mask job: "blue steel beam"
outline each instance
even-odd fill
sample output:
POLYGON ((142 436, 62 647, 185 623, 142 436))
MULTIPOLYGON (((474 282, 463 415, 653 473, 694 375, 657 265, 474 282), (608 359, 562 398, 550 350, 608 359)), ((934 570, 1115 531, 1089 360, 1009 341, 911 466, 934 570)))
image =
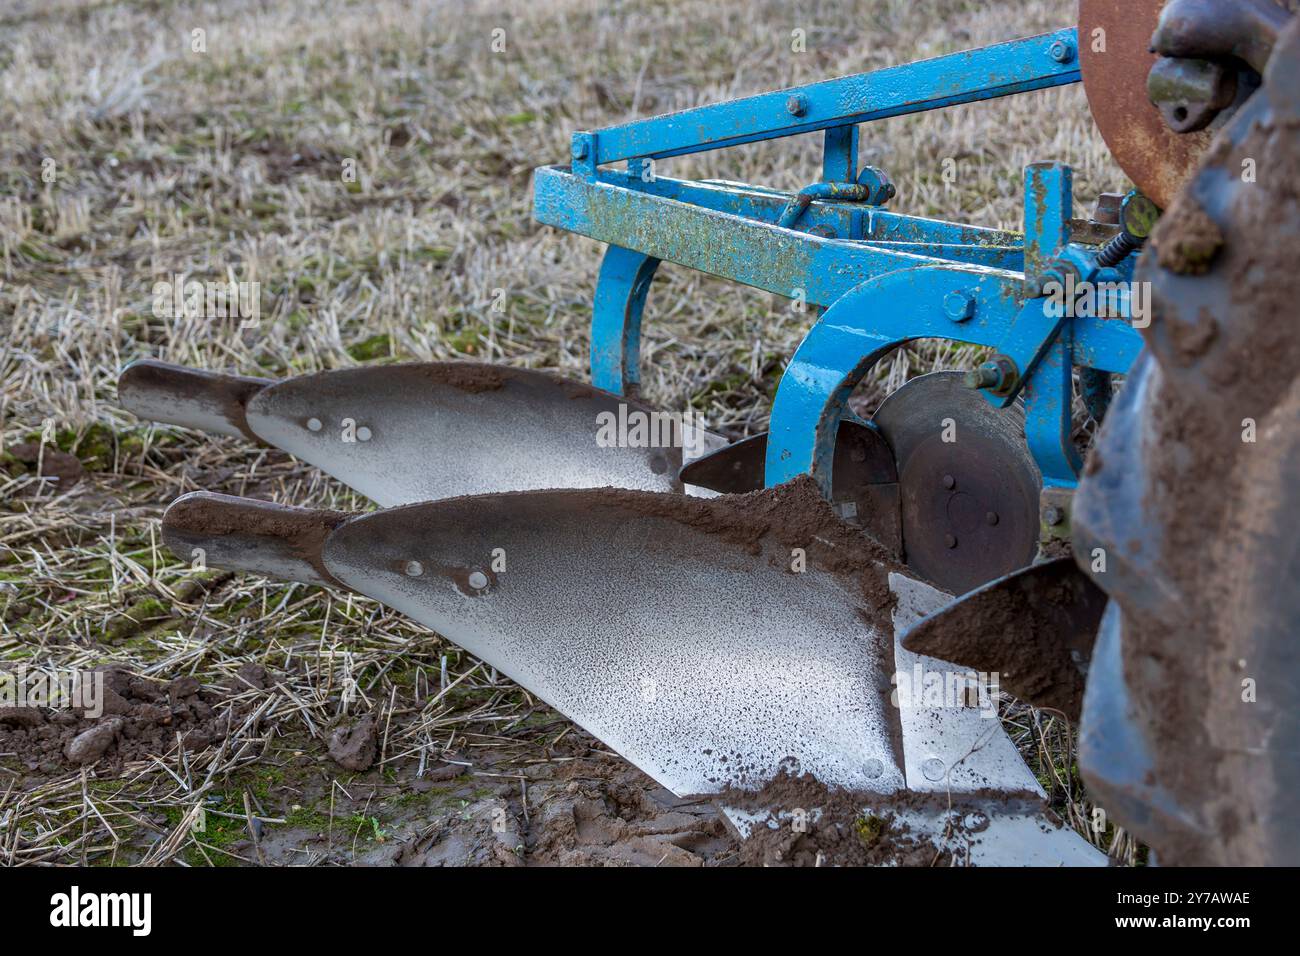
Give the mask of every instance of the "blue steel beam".
POLYGON ((597 165, 641 157, 664 158, 866 122, 1075 83, 1081 79, 1074 28, 907 64, 650 118, 579 135, 588 152, 574 156, 575 168, 588 172, 597 165))
MULTIPOLYGON (((757 207, 766 206, 766 216, 775 221, 788 197, 778 193, 752 193, 734 213, 718 211, 701 206, 600 181, 589 181, 557 168, 542 168, 536 172, 534 214, 538 221, 615 245, 792 298, 803 297, 808 303, 826 306, 866 279, 892 270, 926 264, 934 260, 889 248, 816 236, 780 227, 752 216, 757 207)), ((1020 274, 1004 274, 1018 289, 1020 274)), ((715 199, 728 195, 723 188, 713 192, 715 199)), ((825 204, 822 209, 831 210, 838 204, 825 204)), ((842 229, 852 220, 840 219, 842 229)), ((814 203, 809 214, 821 204, 814 203)))
MULTIPOLYGON (((876 207, 814 202, 800 220, 800 230, 811 231, 814 226, 830 228, 837 238, 856 238, 886 241, 998 247, 1021 247, 1024 238, 1020 233, 901 214, 876 207)), ((759 186, 711 181, 688 181, 659 176, 643 179, 638 171, 600 170, 597 182, 765 222, 776 222, 791 198, 791 194, 759 186)), ((535 219, 546 224, 559 226, 557 204, 570 200, 573 192, 589 181, 578 178, 578 183, 568 168, 555 166, 538 168, 535 179, 535 219)), ((592 191, 591 195, 598 197, 609 193, 592 191)), ((573 230, 589 236, 581 227, 573 230)), ((566 221, 579 221, 571 215, 566 221)))

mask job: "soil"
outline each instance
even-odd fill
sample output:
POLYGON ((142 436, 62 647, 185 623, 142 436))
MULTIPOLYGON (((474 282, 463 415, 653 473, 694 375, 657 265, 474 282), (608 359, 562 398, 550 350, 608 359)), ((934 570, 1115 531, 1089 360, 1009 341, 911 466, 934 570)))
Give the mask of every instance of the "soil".
MULTIPOLYGON (((104 668, 95 671, 103 674, 102 715, 88 718, 82 710, 67 708, 0 708, 0 752, 17 759, 19 764, 38 777, 54 775, 71 768, 100 764, 100 770, 111 775, 120 771, 124 763, 172 754, 179 744, 187 751, 196 751, 220 742, 243 717, 242 707, 227 700, 243 688, 202 687, 194 678, 182 677, 169 683, 153 682, 120 669, 104 668)), ((260 668, 251 664, 245 667, 249 680, 256 680, 260 668)))
POLYGON ((378 737, 374 719, 369 714, 354 723, 336 728, 331 736, 328 747, 329 756, 344 769, 355 771, 365 771, 373 765, 377 754, 378 737))
POLYGON ((738 841, 710 799, 679 799, 575 728, 541 754, 522 760, 494 749, 473 747, 445 754, 445 761, 428 767, 419 777, 408 764, 395 778, 374 768, 361 775, 339 774, 305 754, 289 764, 283 805, 267 805, 266 811, 288 819, 286 825, 265 827, 256 848, 246 839, 228 849, 253 861, 259 852, 267 864, 338 863, 399 866, 725 866, 739 863, 738 841), (299 820, 302 805, 317 808, 309 820, 299 820), (333 806, 332 820, 320 811, 333 806))
POLYGON ((988 820, 981 808, 990 799, 1017 802, 1050 815, 1038 794, 979 791, 964 795, 937 793, 924 794, 906 791, 887 797, 827 787, 808 774, 794 776, 783 771, 759 791, 729 790, 718 799, 725 805, 759 814, 760 820, 740 847, 740 863, 749 866, 959 866, 966 862, 963 853, 938 847, 928 836, 913 832, 902 816, 907 810, 949 815, 953 836, 968 839, 988 828, 988 820), (806 812, 794 818, 789 813, 797 808, 806 812))
MULTIPOLYGON (((26 466, 39 467, 39 476, 56 480, 55 492, 60 494, 78 483, 86 472, 80 460, 75 456, 50 445, 33 442, 22 442, 9 447, 7 452, 12 458, 26 466)), ((0 471, 4 464, 0 461, 0 471)))
POLYGON ((616 489, 605 490, 613 499, 636 512, 669 518, 741 546, 751 554, 759 555, 765 539, 774 539, 786 548, 802 548, 806 553, 809 567, 858 579, 864 599, 875 613, 883 616, 888 631, 888 613, 896 600, 887 583, 890 571, 905 571, 892 553, 863 530, 842 520, 820 493, 812 476, 802 475, 778 487, 744 494, 705 498, 660 495, 616 489))
MULTIPOLYGON (((1077 723, 1081 712, 1085 678, 1071 652, 1087 660, 1105 602, 1104 596, 1078 572, 1049 576, 1041 565, 1024 587, 1002 586, 984 592, 949 611, 944 628, 915 632, 904 642, 909 650, 937 657, 981 672, 998 673, 1001 688, 1036 707, 1055 709, 1077 723)), ((1073 572, 1073 562, 1067 558, 1066 572, 1073 572)))
POLYGON ((472 394, 495 391, 504 387, 510 379, 512 370, 507 367, 475 362, 449 362, 438 364, 432 368, 432 373, 439 384, 447 385, 472 394))
POLYGON ((1209 271, 1214 260, 1224 244, 1224 236, 1219 227, 1191 196, 1184 195, 1176 201, 1159 223, 1152 236, 1152 244, 1161 267, 1179 275, 1203 275, 1209 271))

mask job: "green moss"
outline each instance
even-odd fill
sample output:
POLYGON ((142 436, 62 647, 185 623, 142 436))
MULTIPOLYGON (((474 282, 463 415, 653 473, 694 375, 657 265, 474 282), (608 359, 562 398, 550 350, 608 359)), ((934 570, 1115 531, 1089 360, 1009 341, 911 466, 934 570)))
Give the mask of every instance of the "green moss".
POLYGON ((155 597, 146 597, 131 605, 122 615, 110 622, 105 633, 107 639, 114 642, 122 641, 135 636, 142 630, 153 626, 169 618, 170 614, 169 607, 162 601, 155 597))
POLYGON ((885 821, 881 818, 871 814, 856 818, 853 824, 854 831, 864 846, 870 846, 878 839, 885 828, 885 821))
POLYGON ((349 346, 347 350, 349 355, 354 359, 361 362, 390 357, 394 354, 390 336, 385 333, 381 333, 349 346))
POLYGON ((444 340, 448 346, 459 352, 467 354, 477 354, 480 344, 481 335, 478 331, 471 329, 463 329, 445 336, 444 340))

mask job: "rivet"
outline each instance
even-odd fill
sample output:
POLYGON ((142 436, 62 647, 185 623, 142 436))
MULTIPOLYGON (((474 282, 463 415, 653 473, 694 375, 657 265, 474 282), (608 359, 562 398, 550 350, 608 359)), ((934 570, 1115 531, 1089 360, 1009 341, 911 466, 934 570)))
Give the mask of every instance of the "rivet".
POLYGON ((953 549, 957 547, 958 542, 955 536, 951 534, 947 534, 944 539, 945 546, 949 549, 953 549))
POLYGON ((486 575, 480 571, 472 571, 468 577, 468 583, 471 588, 475 590, 484 590, 488 585, 489 581, 486 575))
POLYGON ((942 480, 943 484, 946 489, 951 490, 955 487, 955 480, 953 476, 949 475, 945 475, 942 480))
POLYGON ((863 773, 869 779, 877 779, 884 773, 884 763, 878 758, 870 758, 863 764, 863 773))
POLYGON ((945 776, 945 767, 943 761, 937 757, 930 757, 923 762, 921 769, 925 778, 931 781, 939 781, 945 776))
POLYGON ((371 430, 365 426, 361 426, 356 431, 356 437, 358 441, 364 442, 369 441, 372 436, 371 430))
POLYGON ((986 523, 990 526, 996 526, 1000 520, 999 516, 996 512, 990 511, 986 513, 986 523))
POLYGON ((404 573, 408 576, 417 577, 423 574, 423 566, 419 561, 411 560, 404 565, 404 573))
POLYGON ((322 422, 317 418, 313 417, 308 419, 306 426, 309 431, 316 432, 320 431, 323 426, 322 422))

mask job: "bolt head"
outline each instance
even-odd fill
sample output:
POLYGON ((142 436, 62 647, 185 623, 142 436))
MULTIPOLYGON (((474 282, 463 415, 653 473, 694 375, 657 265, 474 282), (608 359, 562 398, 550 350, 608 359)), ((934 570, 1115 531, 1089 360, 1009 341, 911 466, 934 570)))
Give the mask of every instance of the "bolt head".
POLYGON ((589 150, 588 142, 584 139, 574 139, 571 145, 571 155, 574 160, 581 160, 587 157, 589 150))
POLYGON ((945 312, 949 319, 955 322, 965 322, 973 316, 975 309, 975 300, 968 294, 961 291, 952 291, 945 297, 944 304, 945 312))
POLYGON ((801 117, 805 115, 808 109, 808 101, 803 95, 795 94, 787 98, 786 105, 787 112, 791 115, 797 117, 801 117))
POLYGON ((1049 54, 1054 61, 1063 64, 1067 64, 1073 61, 1075 56, 1075 50, 1073 44, 1065 40, 1055 40, 1049 48, 1049 54))
POLYGON ((1139 239, 1145 239, 1149 237, 1160 217, 1160 210, 1151 199, 1135 190, 1126 195, 1120 207, 1120 226, 1130 235, 1139 239))
POLYGON ((1049 506, 1044 513, 1044 519, 1049 526, 1059 526, 1064 520, 1064 512, 1059 507, 1053 506, 1049 506))
POLYGON ((958 543, 956 537, 951 534, 947 534, 944 539, 945 547, 949 549, 955 549, 958 543))

